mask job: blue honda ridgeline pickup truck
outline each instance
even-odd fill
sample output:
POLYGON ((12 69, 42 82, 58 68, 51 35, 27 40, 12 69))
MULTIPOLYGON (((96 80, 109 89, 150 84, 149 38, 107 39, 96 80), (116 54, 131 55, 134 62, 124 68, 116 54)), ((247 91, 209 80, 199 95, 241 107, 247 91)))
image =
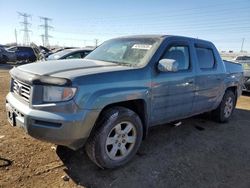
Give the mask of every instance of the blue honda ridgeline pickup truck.
POLYGON ((214 45, 207 41, 184 37, 163 35, 147 35, 145 36, 137 36, 117 38, 105 42, 91 53, 84 59, 44 62, 24 65, 11 69, 11 87, 6 99, 6 107, 9 121, 11 125, 21 127, 30 135, 35 138, 71 148, 76 150, 84 145, 90 159, 102 168, 115 168, 128 162, 135 155, 143 139, 147 134, 149 127, 174 121, 206 112, 212 112, 213 117, 220 122, 225 122, 229 120, 234 110, 237 99, 241 94, 243 77, 242 65, 223 61, 214 45))

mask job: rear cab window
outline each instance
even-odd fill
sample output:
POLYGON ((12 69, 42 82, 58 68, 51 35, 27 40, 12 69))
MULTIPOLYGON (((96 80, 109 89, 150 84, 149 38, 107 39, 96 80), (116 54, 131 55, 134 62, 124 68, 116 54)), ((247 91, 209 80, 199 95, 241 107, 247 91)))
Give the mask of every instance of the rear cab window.
POLYGON ((207 69, 211 69, 215 68, 216 62, 214 53, 212 49, 210 48, 196 46, 195 49, 197 57, 198 63, 199 68, 202 70, 207 69))

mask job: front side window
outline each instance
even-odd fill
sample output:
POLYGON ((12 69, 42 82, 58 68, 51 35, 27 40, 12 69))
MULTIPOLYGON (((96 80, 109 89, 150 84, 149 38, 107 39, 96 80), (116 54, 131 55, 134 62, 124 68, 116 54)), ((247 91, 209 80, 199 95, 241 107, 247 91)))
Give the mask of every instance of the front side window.
POLYGON ((196 48, 196 52, 198 60, 198 62, 200 69, 210 69, 214 67, 215 63, 214 55, 212 49, 197 47, 196 48))
POLYGON ((105 42, 88 55, 87 54, 86 59, 88 59, 104 61, 115 63, 119 65, 132 66, 140 66, 145 65, 153 54, 160 41, 159 39, 155 38, 125 38, 123 39, 115 39, 105 42))
POLYGON ((188 46, 183 46, 179 45, 174 46, 174 45, 167 49, 167 50, 164 54, 162 58, 163 59, 174 59, 178 64, 178 70, 188 70, 190 66, 190 59, 189 50, 188 46))

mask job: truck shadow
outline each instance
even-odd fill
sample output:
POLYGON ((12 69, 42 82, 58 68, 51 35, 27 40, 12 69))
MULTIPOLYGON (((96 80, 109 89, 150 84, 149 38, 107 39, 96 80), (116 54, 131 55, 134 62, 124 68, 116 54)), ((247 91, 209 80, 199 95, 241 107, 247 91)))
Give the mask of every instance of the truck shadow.
POLYGON ((65 171, 72 180, 78 185, 89 187, 179 187, 184 184, 187 187, 193 187, 194 184, 200 187, 207 185, 214 187, 218 186, 220 180, 222 185, 229 185, 229 187, 235 187, 231 183, 245 185, 246 181, 250 175, 249 166, 249 160, 250 152, 249 148, 250 136, 250 110, 236 109, 235 113, 230 123, 219 124, 211 120, 209 116, 197 116, 189 119, 183 120, 182 125, 177 127, 169 124, 157 126, 150 129, 148 138, 142 142, 141 146, 135 157, 128 164, 117 169, 101 169, 91 162, 83 149, 76 151, 71 150, 61 146, 57 146, 57 154, 63 162, 65 166, 65 171), (237 174, 242 174, 232 181, 230 178, 237 174))
POLYGON ((249 96, 250 98, 250 92, 243 92, 242 95, 245 96, 249 96))

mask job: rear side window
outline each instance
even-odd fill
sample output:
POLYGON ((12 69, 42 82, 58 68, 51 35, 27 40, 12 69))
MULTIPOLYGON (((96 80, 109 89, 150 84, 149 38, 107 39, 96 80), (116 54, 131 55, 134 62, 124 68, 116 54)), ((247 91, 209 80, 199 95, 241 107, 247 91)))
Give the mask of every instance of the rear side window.
POLYGON ((198 58, 198 62, 200 69, 210 69, 214 67, 215 63, 214 55, 212 49, 197 47, 196 48, 196 53, 198 58))

